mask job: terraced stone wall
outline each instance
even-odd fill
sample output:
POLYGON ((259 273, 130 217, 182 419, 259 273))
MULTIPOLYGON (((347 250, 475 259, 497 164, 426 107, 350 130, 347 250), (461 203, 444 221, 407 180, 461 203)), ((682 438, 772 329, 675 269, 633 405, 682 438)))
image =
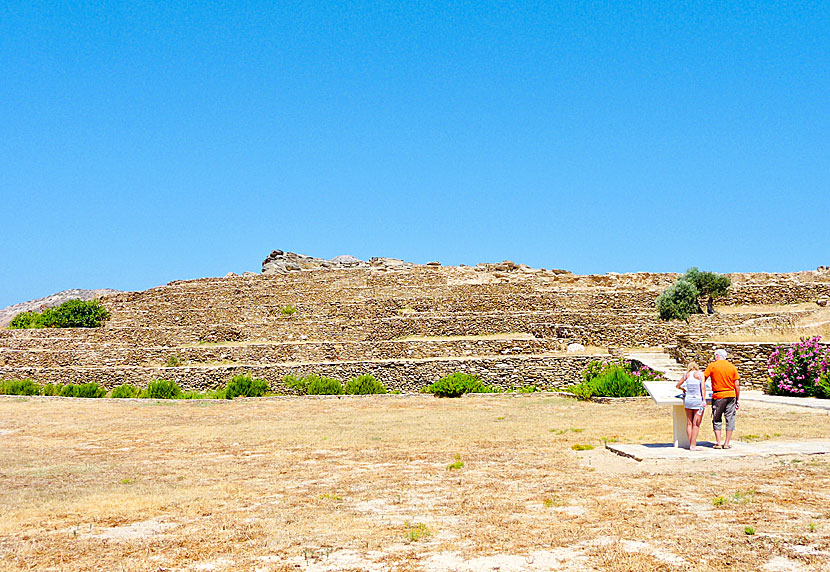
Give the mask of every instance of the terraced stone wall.
POLYGON ((216 345, 208 344, 178 347, 159 347, 101 346, 92 344, 75 348, 60 347, 49 351, 32 351, 0 347, 0 366, 15 367, 115 367, 139 365, 150 366, 162 366, 171 356, 193 365, 232 362, 236 364, 270 365, 288 363, 398 359, 426 359, 450 356, 541 355, 566 350, 566 343, 561 340, 489 339, 471 340, 380 341, 346 343, 330 342, 265 343, 238 345, 216 345))

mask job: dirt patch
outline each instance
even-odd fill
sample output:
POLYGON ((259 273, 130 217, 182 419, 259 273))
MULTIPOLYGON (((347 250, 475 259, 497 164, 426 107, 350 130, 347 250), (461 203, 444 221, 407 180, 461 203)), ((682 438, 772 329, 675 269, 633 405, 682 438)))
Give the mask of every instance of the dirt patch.
POLYGON ((107 528, 97 532, 83 534, 83 537, 96 539, 120 541, 132 540, 146 538, 162 533, 177 526, 175 523, 164 522, 158 519, 150 519, 144 521, 113 527, 107 528))

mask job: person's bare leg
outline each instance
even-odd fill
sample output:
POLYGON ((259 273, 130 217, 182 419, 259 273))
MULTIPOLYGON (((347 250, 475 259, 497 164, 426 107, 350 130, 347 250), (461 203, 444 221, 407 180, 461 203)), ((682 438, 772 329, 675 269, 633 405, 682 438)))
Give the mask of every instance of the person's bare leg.
POLYGON ((717 446, 721 446, 722 445, 721 440, 721 431, 719 430, 713 429, 714 434, 716 439, 717 446))
POLYGON ((695 414, 691 431, 690 440, 690 450, 697 450, 697 443, 696 443, 699 433, 701 423, 702 419, 702 414, 695 414))
POLYGON ((685 409, 687 421, 686 429, 687 437, 690 443, 690 447, 691 449, 692 440, 691 436, 693 431, 694 423, 694 410, 685 409))
POLYGON ((733 434, 733 430, 726 430, 725 432, 725 436, 724 445, 723 443, 724 448, 728 447, 730 443, 732 434, 733 434))

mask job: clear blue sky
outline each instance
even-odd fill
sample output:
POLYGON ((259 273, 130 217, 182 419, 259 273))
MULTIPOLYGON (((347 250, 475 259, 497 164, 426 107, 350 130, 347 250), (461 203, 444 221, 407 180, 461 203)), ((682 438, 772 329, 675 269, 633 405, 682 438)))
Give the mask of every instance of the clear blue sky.
POLYGON ((178 2, 9 2, 0 5, 0 307, 70 288, 144 289, 173 280, 260 270, 261 260, 275 248, 329 258, 339 254, 461 264, 508 259, 538 267, 570 269, 577 272, 680 271, 691 265, 722 272, 807 270, 830 263, 830 4, 826 2, 453 2, 446 5, 396 2, 178 2))

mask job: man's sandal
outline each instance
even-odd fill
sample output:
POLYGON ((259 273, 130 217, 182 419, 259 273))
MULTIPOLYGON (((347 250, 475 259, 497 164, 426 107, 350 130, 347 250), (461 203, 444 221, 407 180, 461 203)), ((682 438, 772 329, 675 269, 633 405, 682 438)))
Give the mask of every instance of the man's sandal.
POLYGON ((723 445, 717 444, 713 446, 713 449, 722 449, 725 447, 721 446, 723 445))

